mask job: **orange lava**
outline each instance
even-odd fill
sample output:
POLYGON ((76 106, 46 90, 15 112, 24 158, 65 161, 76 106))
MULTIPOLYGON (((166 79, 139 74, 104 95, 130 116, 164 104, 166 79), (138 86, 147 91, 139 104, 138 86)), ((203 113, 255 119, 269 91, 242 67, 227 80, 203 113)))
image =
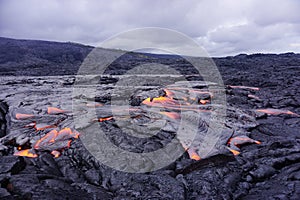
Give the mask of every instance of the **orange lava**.
POLYGON ((236 156, 240 154, 240 152, 236 150, 232 149, 229 148, 229 149, 233 154, 234 155, 236 156))
POLYGON ((168 105, 181 105, 178 102, 168 97, 156 97, 158 98, 153 98, 151 102, 151 98, 149 98, 145 99, 142 103, 146 105, 153 106, 168 105))
POLYGON ((33 128, 37 125, 35 124, 37 123, 34 122, 30 123, 24 126, 26 128, 33 128))
POLYGON ((35 124, 34 127, 37 131, 44 130, 50 128, 55 128, 56 126, 55 125, 51 125, 37 126, 37 124, 35 124))
POLYGON ((69 128, 68 127, 61 129, 58 133, 58 135, 56 139, 59 140, 59 139, 68 138, 70 136, 73 138, 77 138, 75 139, 79 138, 79 134, 80 135, 77 131, 73 131, 69 128))
POLYGON ((248 97, 259 101, 261 100, 259 97, 251 94, 249 94, 248 97))
POLYGON ((246 136, 235 136, 237 137, 230 138, 230 140, 228 142, 229 147, 228 148, 234 155, 238 155, 241 153, 238 151, 240 146, 244 144, 251 143, 261 144, 261 142, 256 140, 254 140, 246 136))
POLYGON ((244 89, 248 89, 257 91, 261 89, 257 87, 243 86, 235 86, 229 85, 229 87, 234 89, 235 88, 244 89))
POLYGON ((16 119, 21 120, 22 119, 26 119, 34 117, 34 115, 32 114, 25 114, 17 113, 16 115, 16 119))
POLYGON ((98 121, 100 122, 107 121, 113 119, 113 117, 106 117, 104 118, 99 118, 98 121))
POLYGON ((180 119, 180 114, 175 112, 159 112, 159 113, 164 115, 172 119, 180 119))
POLYGON ((197 161, 201 159, 199 155, 193 150, 191 149, 187 149, 187 151, 189 155, 190 158, 194 160, 198 160, 197 161))
POLYGON ((236 136, 238 137, 231 138, 228 143, 231 144, 237 145, 247 143, 252 143, 261 144, 261 142, 259 141, 254 140, 246 136, 236 136))
POLYGON ((210 102, 209 100, 199 100, 199 103, 204 105, 210 102))
POLYGON ((38 155, 30 151, 33 151, 30 149, 26 149, 24 150, 19 151, 13 154, 16 156, 24 156, 25 157, 36 158, 38 155))
POLYGON ((58 114, 67 113, 68 111, 53 107, 48 107, 47 112, 49 114, 58 114))
POLYGON ((288 110, 275 109, 269 108, 267 109, 258 109, 255 111, 265 113, 271 115, 276 115, 285 114, 292 115, 300 117, 300 115, 299 115, 288 110))
POLYGON ((50 153, 56 158, 58 158, 60 156, 60 152, 55 150, 50 153))
MULTIPOLYGON (((46 147, 56 142, 63 142, 63 146, 60 146, 59 150, 60 149, 70 147, 71 143, 71 138, 78 138, 80 134, 76 131, 72 131, 69 127, 68 129, 67 127, 62 129, 59 131, 55 130, 49 131, 46 135, 36 142, 33 148, 34 149, 32 149, 21 150, 21 146, 17 149, 22 151, 20 151, 15 153, 14 155, 19 156, 23 156, 30 157, 34 158, 38 156, 37 154, 33 153, 35 148, 36 150, 43 149, 46 145, 46 147)), ((62 154, 57 150, 52 150, 51 153, 56 159, 58 157, 62 154)))
POLYGON ((55 142, 55 138, 56 138, 58 134, 57 130, 53 130, 49 132, 43 137, 39 140, 38 140, 34 146, 35 149, 39 149, 41 144, 46 143, 53 143, 55 142))
POLYGON ((56 142, 57 141, 68 141, 68 145, 64 147, 68 147, 70 146, 71 138, 78 138, 80 134, 77 132, 76 131, 72 132, 73 131, 69 128, 63 128, 58 132, 57 130, 53 130, 49 132, 43 137, 35 143, 34 148, 35 149, 39 149, 43 146, 49 145, 56 142))
POLYGON ((175 94, 171 91, 168 89, 164 89, 165 92, 167 97, 168 97, 172 98, 175 94))

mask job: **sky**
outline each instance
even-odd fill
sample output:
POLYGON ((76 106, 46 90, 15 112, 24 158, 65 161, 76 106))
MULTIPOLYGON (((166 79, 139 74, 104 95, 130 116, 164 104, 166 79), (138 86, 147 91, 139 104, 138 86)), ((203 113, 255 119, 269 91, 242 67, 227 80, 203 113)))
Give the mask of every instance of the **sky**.
MULTIPOLYGON (((133 29, 147 27, 154 27, 165 28, 180 32, 192 39, 212 56, 223 56, 236 55, 242 53, 272 53, 295 52, 300 53, 300 0, 189 0, 185 1, 177 0, 172 1, 166 0, 89 0, 41 0, 0 0, 0 36, 21 39, 32 39, 58 41, 68 41, 97 46, 101 45, 101 42, 119 33, 133 29)), ((157 39, 152 42, 159 41, 160 34, 156 34, 157 39)), ((181 48, 180 42, 176 42, 177 48, 181 48)))

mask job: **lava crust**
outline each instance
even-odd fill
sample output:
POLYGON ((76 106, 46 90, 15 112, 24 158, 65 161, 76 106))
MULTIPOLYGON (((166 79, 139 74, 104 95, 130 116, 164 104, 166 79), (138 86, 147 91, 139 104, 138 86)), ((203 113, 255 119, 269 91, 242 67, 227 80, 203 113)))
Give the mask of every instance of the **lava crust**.
POLYGON ((1 88, 0 99, 0 182, 0 199, 165 199, 300 199, 300 189, 300 55, 291 53, 278 55, 268 54, 243 55, 214 59, 223 78, 227 104, 221 105, 214 104, 214 91, 208 89, 211 83, 205 82, 185 60, 177 56, 169 56, 134 53, 129 53, 112 64, 96 84, 97 92, 95 96, 84 95, 72 96, 74 88, 82 77, 75 76, 79 66, 92 47, 75 44, 16 40, 1 38, 0 44, 3 55, 0 59, 1 88), (145 173, 131 173, 115 170, 98 161, 87 149, 81 139, 82 130, 88 127, 93 130, 93 124, 97 124, 113 144, 129 152, 143 153, 161 149, 173 139, 177 140, 183 154, 170 164, 158 170, 145 173), (128 99, 126 106, 113 105, 122 101, 123 89, 116 87, 122 74, 133 67, 145 63, 158 63, 171 66, 180 72, 181 77, 169 77, 172 83, 166 87, 154 83, 138 88, 128 99), (202 135, 214 133, 209 125, 212 113, 220 106, 226 110, 225 121, 212 121, 223 126, 222 132, 218 132, 219 138, 209 153, 203 156, 198 148, 206 143, 202 135), (178 135, 179 123, 183 118, 188 119, 191 126, 198 126, 194 142, 184 140, 184 135, 178 135), (145 125, 152 128, 155 134, 147 136, 145 125), (81 124, 74 123, 74 118, 81 115, 81 124), (183 76, 189 83, 181 80, 183 76))

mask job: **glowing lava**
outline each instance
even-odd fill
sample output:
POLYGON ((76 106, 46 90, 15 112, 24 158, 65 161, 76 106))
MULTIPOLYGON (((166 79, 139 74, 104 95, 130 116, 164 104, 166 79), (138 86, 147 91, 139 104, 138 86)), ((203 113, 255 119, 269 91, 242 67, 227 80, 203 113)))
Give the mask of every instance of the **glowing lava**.
POLYGON ((55 142, 59 142, 63 143, 59 146, 60 150, 62 148, 69 147, 71 140, 69 139, 73 138, 77 138, 79 137, 79 133, 74 131, 74 132, 69 128, 64 128, 58 132, 57 130, 53 130, 49 132, 43 137, 35 143, 34 148, 35 149, 49 149, 46 147, 48 147, 52 144, 57 143, 55 142))
POLYGON ((288 110, 284 110, 276 109, 269 108, 267 109, 258 109, 255 111, 265 113, 271 115, 276 115, 285 114, 292 115, 300 117, 300 115, 299 115, 288 110))
POLYGON ((228 143, 231 144, 232 144, 236 146, 241 145, 247 143, 252 143, 261 144, 261 142, 259 141, 254 140, 246 136, 236 136, 238 137, 231 138, 228 143))
POLYGON ((198 160, 197 161, 201 159, 199 155, 197 154, 195 150, 191 149, 187 149, 187 151, 189 155, 190 158, 194 160, 198 160))
POLYGON ((55 150, 54 150, 50 153, 56 158, 58 158, 60 156, 60 152, 55 150))
POLYGON ((164 89, 165 92, 167 97, 173 98, 175 94, 171 91, 168 89, 164 89))
POLYGON ((24 126, 26 128, 32 128, 36 126, 36 124, 37 123, 34 122, 30 123, 24 126))
POLYGON ((106 117, 104 118, 99 118, 98 121, 101 122, 107 121, 113 119, 113 117, 106 117))
POLYGON ((54 143, 55 141, 55 136, 56 138, 58 134, 57 130, 53 130, 49 132, 43 137, 39 140, 38 140, 34 146, 35 149, 39 149, 41 144, 42 145, 43 145, 47 143, 54 143))
POLYGON ((229 148, 229 149, 233 154, 234 155, 236 156, 240 154, 240 152, 236 150, 229 148))
POLYGON ((50 128, 54 128, 57 126, 53 125, 41 124, 35 124, 34 127, 37 131, 44 130, 50 128))
POLYGON ((203 99, 199 100, 199 103, 204 105, 210 102, 209 100, 201 100, 203 99))
POLYGON ((175 112, 159 112, 159 113, 164 115, 172 119, 180 119, 180 114, 175 112))
POLYGON ((249 93, 248 97, 256 100, 261 101, 261 99, 257 96, 250 94, 249 93))
POLYGON ((32 114, 25 114, 17 113, 16 115, 16 119, 20 120, 25 119, 31 118, 35 116, 32 114))
POLYGON ((229 87, 235 89, 235 88, 242 89, 246 89, 258 91, 260 88, 256 87, 244 86, 235 86, 229 85, 229 87))
POLYGON ((58 108, 52 107, 48 107, 47 112, 49 114, 60 114, 69 112, 70 111, 63 110, 58 108))
POLYGON ((27 149, 19 151, 13 154, 16 156, 22 156, 26 157, 35 158, 39 156, 31 151, 33 150, 31 149, 27 149))
POLYGON ((228 142, 229 147, 228 148, 234 155, 238 155, 240 154, 239 150, 240 146, 244 144, 251 143, 261 144, 261 142, 256 140, 254 140, 246 136, 235 136, 237 137, 230 138, 230 140, 228 142))
POLYGON ((168 97, 159 97, 155 98, 152 99, 150 98, 145 99, 142 103, 146 105, 153 106, 169 105, 181 105, 178 102, 168 97))

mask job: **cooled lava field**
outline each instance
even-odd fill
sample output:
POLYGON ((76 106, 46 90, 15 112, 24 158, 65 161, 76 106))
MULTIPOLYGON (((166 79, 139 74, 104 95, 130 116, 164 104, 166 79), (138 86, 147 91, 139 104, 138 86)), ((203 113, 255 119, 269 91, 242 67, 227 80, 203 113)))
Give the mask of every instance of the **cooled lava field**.
MULTIPOLYGON (((117 200, 126 199, 265 199, 300 199, 300 54, 289 53, 281 54, 247 54, 212 59, 216 65, 224 84, 220 85, 212 81, 208 82, 187 60, 179 56, 126 52, 112 62, 101 75, 90 73, 86 75, 78 73, 85 59, 94 48, 80 44, 0 38, 0 188, 0 199, 113 199, 117 200), (127 72, 138 66, 168 66, 178 74, 129 74, 127 72), (216 101, 217 97, 224 94, 224 101, 216 101), (108 142, 115 150, 105 146, 108 142), (127 91, 133 85, 135 91, 127 91), (102 152, 99 158, 95 151, 102 152)), ((99 49, 108 56, 118 54, 116 50, 99 49)), ((192 58, 201 63, 210 63, 208 58, 192 58)))

